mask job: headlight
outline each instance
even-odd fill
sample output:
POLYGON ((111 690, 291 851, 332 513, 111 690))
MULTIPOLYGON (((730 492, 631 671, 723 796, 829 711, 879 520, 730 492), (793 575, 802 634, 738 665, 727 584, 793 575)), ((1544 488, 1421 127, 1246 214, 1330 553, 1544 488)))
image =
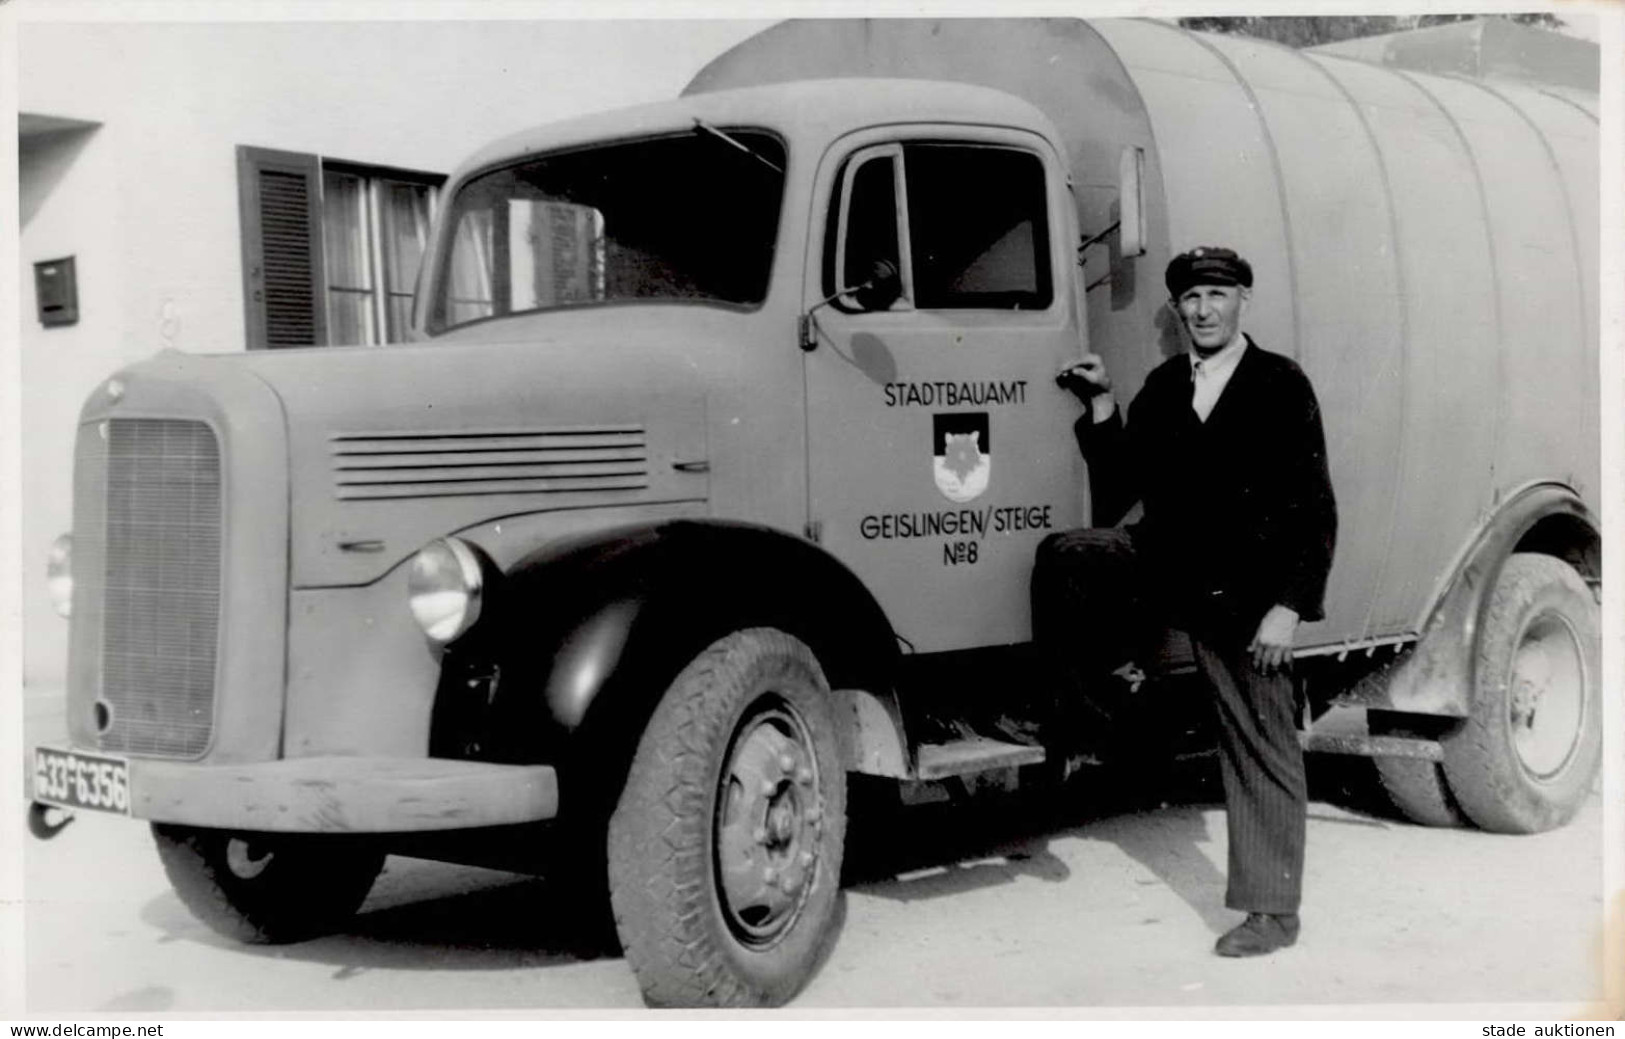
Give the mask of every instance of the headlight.
POLYGON ((417 554, 412 563, 408 581, 409 605, 416 621, 430 639, 442 645, 449 643, 468 631, 479 618, 483 594, 483 573, 479 559, 472 547, 455 537, 431 542, 417 554))
POLYGON ((54 541, 48 554, 47 571, 47 586, 55 610, 63 617, 69 617, 71 613, 73 585, 71 566, 72 534, 63 534, 54 541))

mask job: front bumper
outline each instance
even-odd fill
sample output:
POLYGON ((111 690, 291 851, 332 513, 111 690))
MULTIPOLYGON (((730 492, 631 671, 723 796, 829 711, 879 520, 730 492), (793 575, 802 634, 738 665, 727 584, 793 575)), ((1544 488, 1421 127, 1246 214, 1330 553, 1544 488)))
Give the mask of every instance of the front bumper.
POLYGON ((509 765, 427 758, 329 757, 290 759, 239 765, 213 765, 139 758, 126 759, 129 815, 155 821, 222 829, 317 834, 426 832, 528 823, 554 818, 559 810, 556 770, 546 765, 509 765))

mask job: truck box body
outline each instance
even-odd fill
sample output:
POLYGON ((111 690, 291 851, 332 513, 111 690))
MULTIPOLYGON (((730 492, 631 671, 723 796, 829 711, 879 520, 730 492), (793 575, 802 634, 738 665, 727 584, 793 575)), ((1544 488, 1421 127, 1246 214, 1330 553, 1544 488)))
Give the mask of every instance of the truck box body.
POLYGON ((1245 326, 1263 347, 1294 357, 1310 375, 1322 407, 1341 526, 1324 621, 1304 628, 1299 645, 1325 645, 1420 633, 1471 533, 1509 496, 1531 481, 1565 477, 1595 509, 1599 481, 1596 112, 1572 91, 1402 71, 1241 37, 1198 34, 1150 20, 943 20, 787 21, 743 42, 700 71, 687 89, 693 93, 785 80, 837 76, 901 76, 980 83, 1024 97, 1052 118, 1067 149, 1083 235, 1104 231, 1116 220, 1118 156, 1126 145, 1145 149, 1148 254, 1127 264, 1108 254, 1112 238, 1085 251, 1087 278, 1118 275, 1088 294, 1088 337, 1128 400, 1147 371, 1181 347, 1169 319, 1161 273, 1171 255, 1201 244, 1231 245, 1252 263, 1257 282, 1245 326))

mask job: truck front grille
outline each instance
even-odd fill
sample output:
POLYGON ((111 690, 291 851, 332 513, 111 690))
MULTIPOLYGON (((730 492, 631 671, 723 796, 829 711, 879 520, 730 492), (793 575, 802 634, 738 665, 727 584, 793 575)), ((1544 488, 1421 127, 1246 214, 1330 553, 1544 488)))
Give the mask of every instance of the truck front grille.
POLYGON ((74 621, 94 628, 75 642, 98 662, 97 703, 91 705, 99 746, 105 750, 158 756, 195 757, 207 750, 212 736, 221 581, 222 492, 219 446, 212 428, 199 421, 139 418, 107 420, 80 438, 75 524, 76 616, 82 601, 89 608, 74 621))

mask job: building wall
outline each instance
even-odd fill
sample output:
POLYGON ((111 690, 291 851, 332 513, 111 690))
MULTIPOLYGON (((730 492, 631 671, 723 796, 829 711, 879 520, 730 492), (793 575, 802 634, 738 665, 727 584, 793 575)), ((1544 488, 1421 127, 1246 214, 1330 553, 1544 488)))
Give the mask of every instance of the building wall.
POLYGON ((445 21, 388 23, 24 24, 19 27, 20 112, 99 124, 95 129, 25 135, 20 142, 23 453, 22 567, 25 683, 46 687, 60 683, 65 667, 67 625, 51 611, 43 582, 49 542, 71 526, 71 456, 75 418, 82 399, 114 368, 165 348, 202 352, 241 350, 246 339, 235 148, 242 144, 319 154, 327 158, 448 173, 469 153, 496 137, 581 112, 673 97, 703 63, 761 26, 743 22, 667 22, 445 21), (73 326, 45 330, 35 318, 33 262, 76 256, 81 320, 73 326))
POLYGON ((105 186, 116 182, 117 170, 106 127, 84 132, 55 133, 25 140, 19 152, 19 186, 23 211, 32 214, 22 228, 20 271, 24 281, 20 294, 20 349, 22 454, 21 479, 21 580, 23 601, 25 682, 43 675, 59 680, 65 665, 67 625, 50 608, 44 585, 46 552, 53 538, 69 529, 73 425, 78 408, 103 371, 120 363, 124 340, 115 299, 122 283, 114 259, 122 253, 113 195, 105 186), (77 324, 47 329, 39 325, 33 282, 33 263, 75 255, 80 316, 77 324))

